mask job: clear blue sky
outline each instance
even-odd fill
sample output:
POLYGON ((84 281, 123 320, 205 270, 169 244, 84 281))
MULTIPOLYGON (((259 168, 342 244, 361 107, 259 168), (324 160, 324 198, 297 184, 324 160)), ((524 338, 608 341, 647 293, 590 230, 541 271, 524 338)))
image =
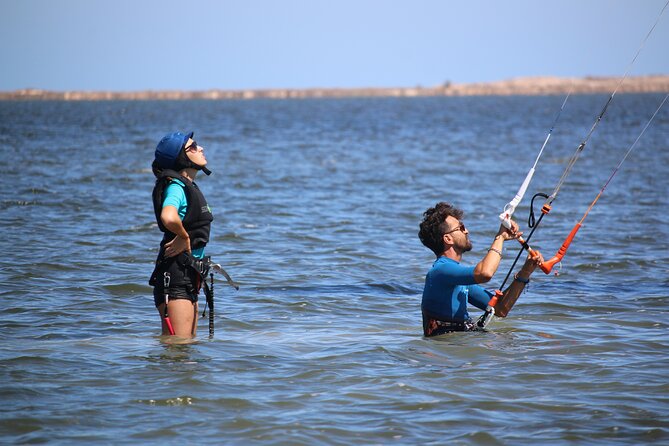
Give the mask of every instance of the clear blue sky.
MULTIPOLYGON (((498 80, 524 76, 621 76, 667 0, 348 0, 0 0, 0 91, 28 88, 63 90, 223 89, 337 87, 432 86, 448 81, 460 83, 498 80)), ((669 74, 669 7, 632 70, 631 75, 669 74)))

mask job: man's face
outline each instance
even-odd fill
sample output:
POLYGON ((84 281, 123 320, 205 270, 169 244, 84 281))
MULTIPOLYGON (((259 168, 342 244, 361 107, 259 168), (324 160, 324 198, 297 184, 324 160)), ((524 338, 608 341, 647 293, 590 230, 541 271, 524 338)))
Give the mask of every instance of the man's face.
POLYGON ((472 244, 469 238, 469 233, 464 224, 454 217, 448 215, 446 222, 448 227, 444 234, 445 243, 450 243, 456 251, 462 253, 470 251, 472 248, 472 244), (450 240, 446 239, 450 236, 450 240))

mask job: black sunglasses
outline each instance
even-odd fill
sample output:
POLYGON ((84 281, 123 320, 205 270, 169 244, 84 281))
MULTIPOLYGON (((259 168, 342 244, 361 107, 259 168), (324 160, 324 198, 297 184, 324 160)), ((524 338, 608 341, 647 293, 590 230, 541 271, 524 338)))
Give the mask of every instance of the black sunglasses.
POLYGON ((460 222, 459 226, 455 228, 444 233, 444 235, 449 234, 456 231, 461 230, 459 231, 464 232, 466 229, 464 223, 460 222))
POLYGON ((197 151, 198 147, 198 145, 196 141, 194 139, 191 144, 185 147, 184 148, 185 151, 192 150, 197 151))

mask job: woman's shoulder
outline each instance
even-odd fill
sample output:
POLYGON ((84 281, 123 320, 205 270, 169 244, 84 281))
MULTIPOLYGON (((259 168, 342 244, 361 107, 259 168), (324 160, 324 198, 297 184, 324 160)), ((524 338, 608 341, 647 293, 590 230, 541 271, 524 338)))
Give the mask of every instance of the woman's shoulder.
POLYGON ((185 199, 185 186, 180 180, 174 179, 167 185, 165 192, 165 196, 172 196, 185 199))

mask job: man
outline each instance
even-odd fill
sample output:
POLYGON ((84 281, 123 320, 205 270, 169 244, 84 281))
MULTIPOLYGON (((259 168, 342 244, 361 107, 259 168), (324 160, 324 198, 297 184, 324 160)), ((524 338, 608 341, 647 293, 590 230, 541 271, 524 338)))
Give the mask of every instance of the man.
MULTIPOLYGON (((485 310, 494 294, 477 285, 490 281, 499 266, 502 256, 503 242, 521 237, 517 224, 513 221, 511 230, 501 226, 485 256, 476 266, 467 267, 460 264, 462 255, 472 249, 469 233, 462 221, 463 212, 447 203, 441 202, 423 213, 423 220, 420 225, 419 237, 422 243, 434 252, 437 258, 426 277, 421 306, 422 310, 424 335, 428 337, 454 331, 472 331, 477 329, 476 323, 471 319, 467 309, 468 303, 485 310)), ((544 260, 538 252, 534 258, 529 257, 512 282, 494 307, 496 315, 505 317, 526 285, 533 271, 544 260)))

